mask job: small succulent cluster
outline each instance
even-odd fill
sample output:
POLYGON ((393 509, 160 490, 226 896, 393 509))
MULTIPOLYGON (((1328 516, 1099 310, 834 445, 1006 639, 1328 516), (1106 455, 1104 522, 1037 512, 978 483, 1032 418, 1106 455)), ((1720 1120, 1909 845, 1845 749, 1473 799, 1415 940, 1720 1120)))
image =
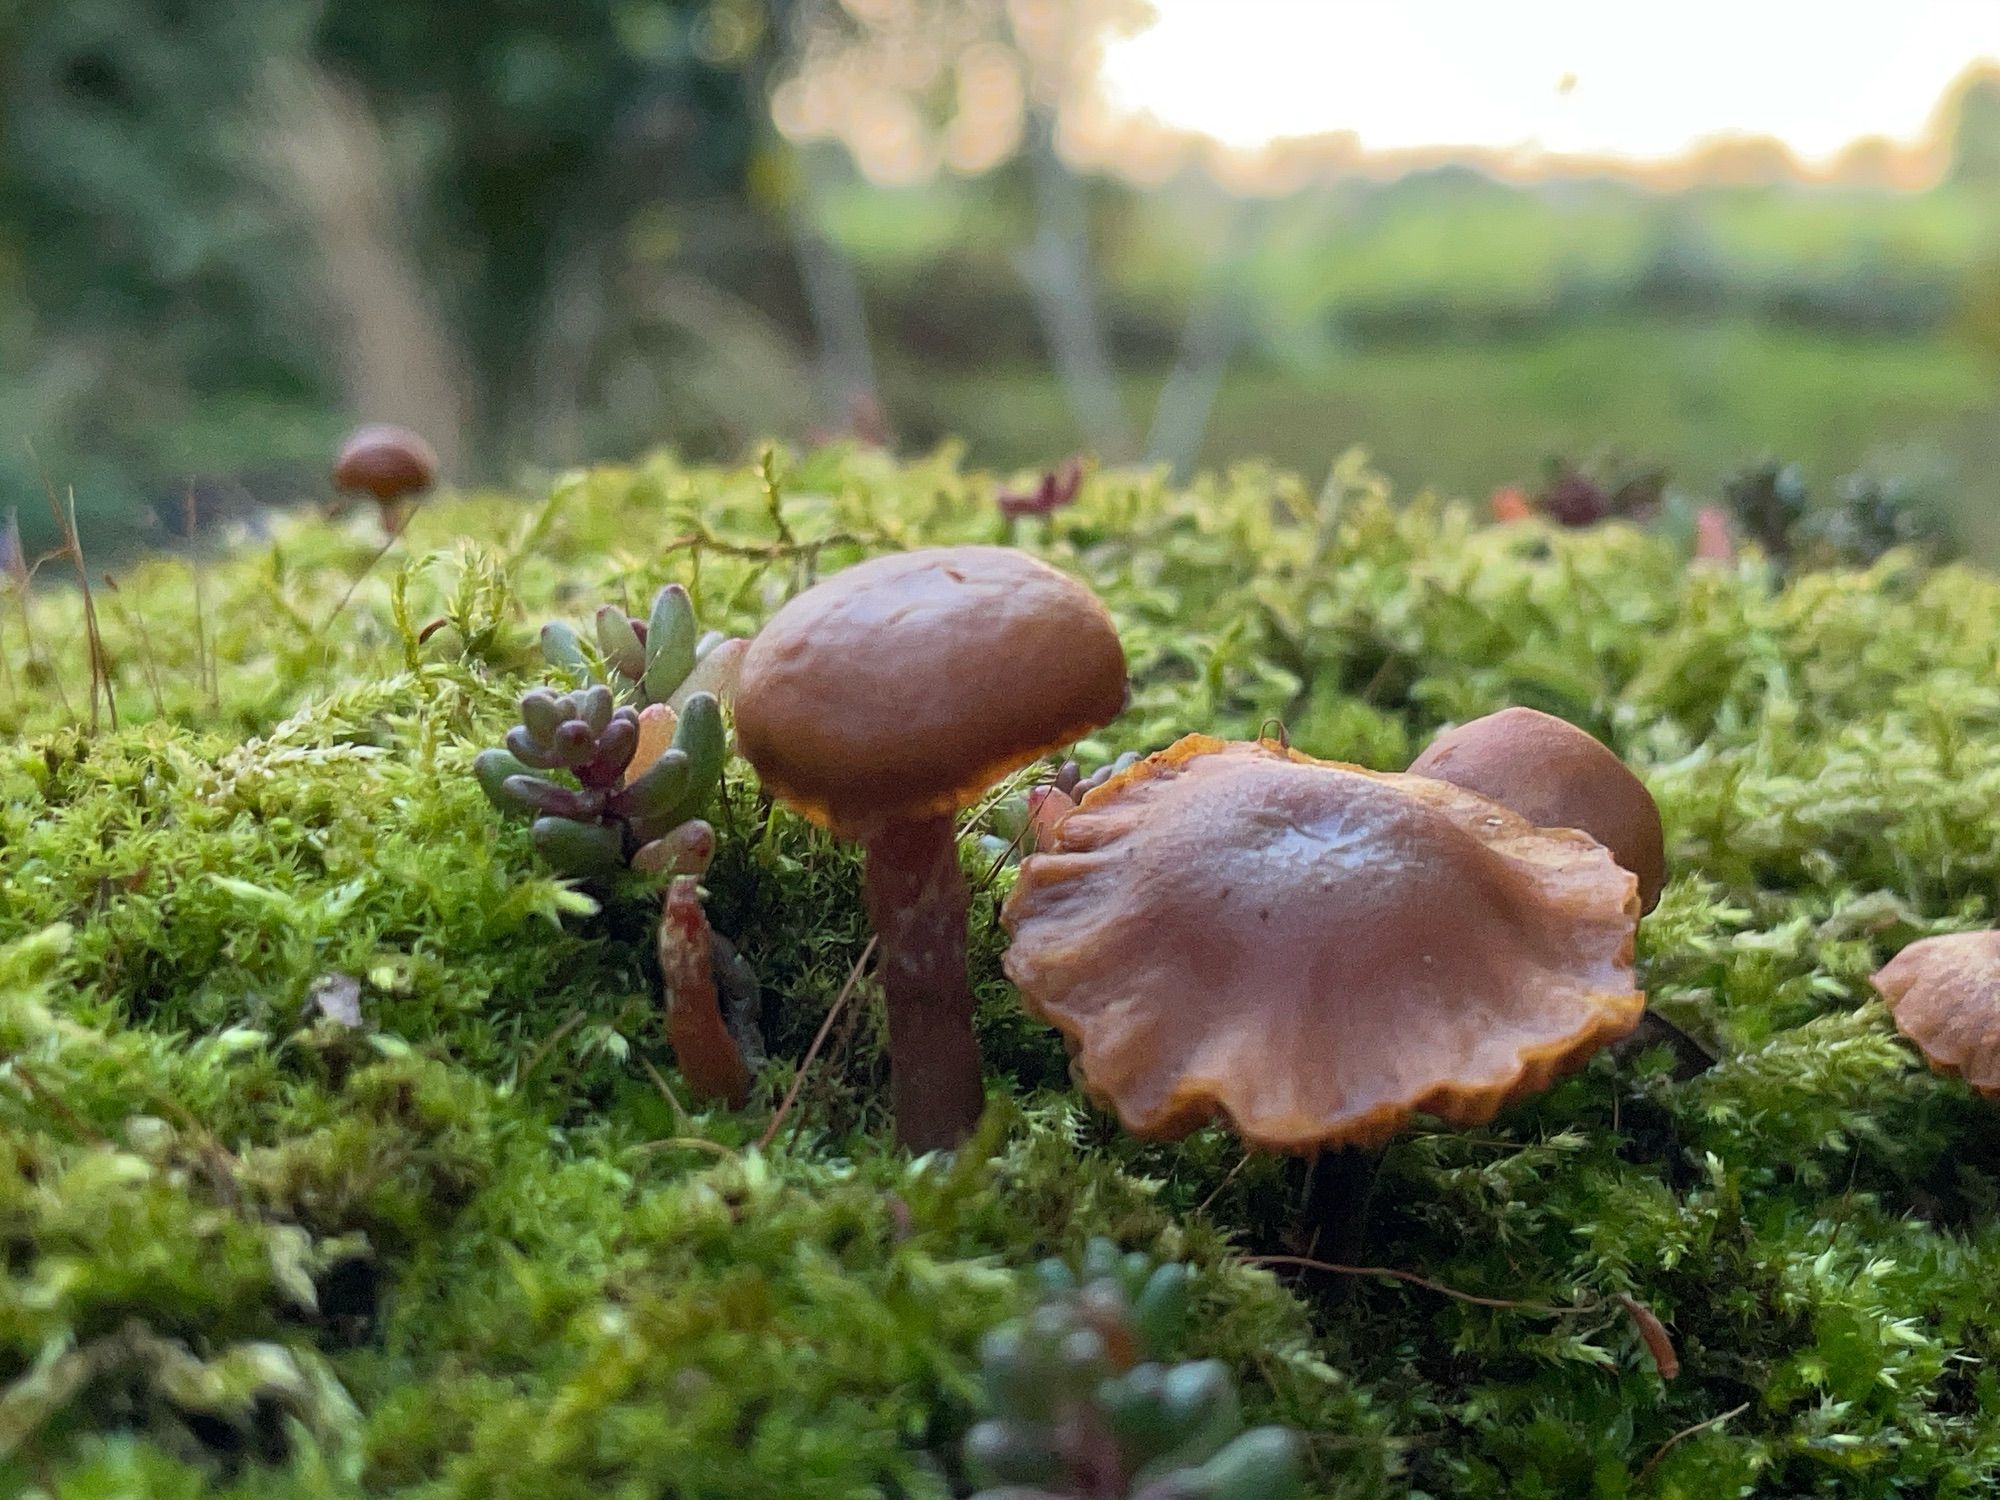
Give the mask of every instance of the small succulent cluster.
POLYGON ((1744 469, 1726 482, 1723 493, 1746 535, 1761 546, 1768 556, 1782 558, 1790 554, 1796 534, 1805 520, 1810 503, 1804 474, 1797 464, 1766 460, 1744 469))
POLYGON ((540 633, 541 652, 550 666, 608 686, 625 701, 641 708, 658 704, 676 708, 698 691, 726 697, 748 641, 715 631, 699 633, 690 596, 682 585, 670 584, 659 590, 646 620, 630 617, 616 605, 601 606, 594 615, 595 652, 576 629, 563 622, 549 622, 540 633))
POLYGON ((1129 750, 1085 777, 1075 760, 1064 762, 1051 780, 1005 798, 995 805, 989 819, 990 831, 979 840, 982 848, 995 860, 1011 860, 1033 852, 1039 837, 1089 793, 1142 758, 1138 753, 1129 750))
POLYGON ((541 644, 548 663, 586 680, 575 692, 533 689, 520 699, 521 720, 506 736, 505 748, 484 750, 474 761, 475 774, 496 807, 532 818, 535 846, 552 865, 577 878, 601 876, 625 867, 657 875, 699 875, 714 852, 714 830, 699 817, 718 786, 727 750, 720 703, 742 643, 713 632, 700 637, 686 590, 670 584, 658 594, 648 621, 635 621, 612 605, 598 611, 596 622, 601 657, 593 661, 576 632, 560 623, 544 627, 541 644))
POLYGON ((1214 1360, 1170 1365, 1160 1359, 1185 1325, 1190 1289, 1186 1266, 1119 1252, 1108 1240, 1094 1239, 1076 1270, 1062 1261, 1046 1261, 1036 1272, 1044 1294, 1032 1313, 989 1334, 981 1349, 985 1389, 994 1415, 973 1427, 964 1443, 967 1468, 984 1488, 975 1500, 1288 1500, 1302 1492, 1302 1452, 1297 1434, 1279 1427, 1244 1430, 1234 1381, 1227 1367, 1214 1360))
POLYGON ((1926 507, 1921 483, 1907 477, 1860 470, 1836 480, 1830 502, 1814 505, 1799 465, 1764 461, 1730 479, 1725 492, 1746 533, 1771 557, 1807 565, 1869 564, 1893 548, 1922 542, 1945 547, 1950 541, 1926 507))

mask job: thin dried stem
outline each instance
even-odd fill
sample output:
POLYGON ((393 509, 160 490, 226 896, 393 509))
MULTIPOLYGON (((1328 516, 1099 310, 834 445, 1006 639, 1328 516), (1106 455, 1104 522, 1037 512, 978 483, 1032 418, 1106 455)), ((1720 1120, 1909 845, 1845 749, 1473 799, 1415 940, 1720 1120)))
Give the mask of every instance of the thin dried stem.
POLYGON ((107 572, 102 577, 121 625, 138 644, 142 666, 157 717, 165 717, 163 693, 150 635, 144 628, 144 620, 135 607, 127 608, 114 576, 107 572))
POLYGON ((211 712, 219 711, 219 670, 212 656, 205 617, 204 572, 196 540, 197 508, 192 485, 184 489, 183 502, 184 529, 190 550, 190 562, 195 610, 198 684, 211 712))
POLYGON ((760 1150, 767 1149, 776 1138, 793 1108, 809 1071, 833 1026, 855 989, 866 965, 876 950, 880 938, 872 935, 855 962, 845 982, 798 1067, 792 1084, 758 1144, 760 1150))
POLYGON ((43 661, 65 717, 74 716, 56 664, 41 655, 35 634, 31 606, 33 575, 40 567, 40 560, 30 567, 21 547, 17 513, 10 511, 4 540, 7 544, 7 571, 11 589, 15 593, 21 617, 25 655, 24 670, 30 684, 34 684, 34 669, 38 660, 43 661))
POLYGON ((1601 1300, 1565 1305, 1557 1305, 1483 1296, 1466 1292, 1408 1271, 1387 1267, 1349 1265, 1290 1255, 1262 1255, 1245 1258, 1244 1263, 1255 1266, 1290 1266, 1332 1274, 1357 1277, 1381 1277, 1399 1280, 1467 1304, 1540 1315, 1563 1317, 1581 1315, 1602 1310, 1604 1304, 1601 1300))
POLYGON ((115 729, 118 718, 108 659, 105 653, 90 582, 75 522, 75 500, 73 488, 69 491, 67 508, 58 497, 52 480, 30 442, 28 451, 39 472, 51 512, 63 544, 58 555, 67 555, 75 570, 83 594, 86 641, 91 678, 90 729, 94 737, 100 728, 99 695, 101 690, 106 711, 115 729))
POLYGON ((1716 1416, 1685 1428, 1669 1437, 1650 1457, 1635 1476, 1635 1485, 1642 1484, 1670 1450, 1686 1439, 1722 1424, 1740 1415, 1749 1409, 1752 1403, 1746 1401, 1716 1416))
POLYGON ((573 1012, 538 1045, 525 1061, 515 1075, 512 1086, 516 1090, 534 1074, 558 1044, 586 1019, 585 1011, 579 1010, 573 1012))

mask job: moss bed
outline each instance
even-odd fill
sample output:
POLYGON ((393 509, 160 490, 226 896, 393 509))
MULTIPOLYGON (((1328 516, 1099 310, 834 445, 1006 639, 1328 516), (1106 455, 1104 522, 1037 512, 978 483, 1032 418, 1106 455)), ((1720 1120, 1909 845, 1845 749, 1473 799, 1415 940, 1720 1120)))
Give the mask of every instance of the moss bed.
POLYGON ((956 1444, 978 1413, 977 1340, 1027 1301, 1026 1267, 1099 1234, 1195 1268, 1186 1354, 1233 1364, 1251 1417, 1304 1430, 1316 1495, 1994 1495, 2000 1469, 2000 1112, 1921 1066, 1865 980, 1913 937, 1991 922, 2000 843, 2000 581, 1894 553, 1868 571, 1781 575, 1757 557, 1705 571, 1639 529, 1494 528, 1427 498, 1397 505, 1357 462, 1319 486, 1253 467, 1177 490, 1142 475, 1095 475, 1077 504, 1013 539, 1092 583, 1116 615, 1134 670, 1130 711, 1081 753, 1086 765, 1196 729, 1247 737, 1275 718, 1311 753, 1400 769, 1440 724, 1523 702, 1583 724, 1641 769, 1666 814, 1674 878, 1639 937, 1640 980, 1658 1011, 1715 1056, 1626 1047, 1476 1133, 1413 1128, 1387 1151, 1367 1227, 1365 1259, 1507 1307, 1405 1281, 1273 1271, 1245 1258, 1305 1249, 1303 1164, 1245 1156, 1218 1130, 1166 1147, 1132 1142, 1073 1091, 1059 1042, 1020 1011, 998 968, 997 893, 975 844, 973 956, 993 1106, 972 1148, 914 1163, 889 1147, 877 1008, 847 1011, 772 1146, 757 1143, 865 941, 854 855, 764 802, 743 763, 729 765, 708 909, 762 976, 771 1062, 747 1111, 687 1114, 658 1018, 650 886, 580 889, 553 878, 465 771, 539 673, 534 627, 684 581, 708 624, 747 632, 809 578, 888 547, 1002 537, 993 477, 836 450, 727 471, 660 460, 566 477, 541 501, 478 494, 433 504, 380 564, 366 523, 290 522, 216 560, 150 560, 94 597, 120 715, 92 730, 82 598, 48 575, 0 633, 0 1493, 57 1497, 482 1496, 829 1500, 964 1493, 956 1444), (1682 1373, 1664 1382, 1619 1295, 1644 1303, 1672 1329, 1682 1373))

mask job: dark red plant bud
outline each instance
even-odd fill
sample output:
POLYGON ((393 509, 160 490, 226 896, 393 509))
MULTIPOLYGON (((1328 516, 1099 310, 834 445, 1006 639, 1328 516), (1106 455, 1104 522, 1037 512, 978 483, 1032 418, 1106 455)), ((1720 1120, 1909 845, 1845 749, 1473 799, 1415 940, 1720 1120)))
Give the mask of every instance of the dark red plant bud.
POLYGON ((1575 469, 1565 467, 1543 498, 1543 507, 1550 516, 1563 526, 1577 528, 1593 525, 1605 519, 1611 513, 1611 500, 1603 489, 1575 469))
POLYGON ((574 768, 588 764, 595 757, 598 739, 588 723, 580 719, 573 719, 559 726, 552 738, 554 750, 564 765, 574 768))
POLYGON ((1083 474, 1081 460, 1073 457, 1054 469, 1047 471, 1032 491, 1001 491, 996 498, 1002 514, 1010 519, 1034 515, 1045 515, 1074 502, 1080 490, 1083 474))
POLYGON ((595 821, 603 811, 605 798, 602 792, 569 788, 537 777, 518 775, 507 778, 503 785, 506 791, 539 813, 585 823, 595 821))
POLYGON ((591 761, 577 770, 578 779, 590 787, 609 789, 615 786, 631 760, 638 744, 638 728, 636 717, 612 719, 597 737, 597 753, 591 761))

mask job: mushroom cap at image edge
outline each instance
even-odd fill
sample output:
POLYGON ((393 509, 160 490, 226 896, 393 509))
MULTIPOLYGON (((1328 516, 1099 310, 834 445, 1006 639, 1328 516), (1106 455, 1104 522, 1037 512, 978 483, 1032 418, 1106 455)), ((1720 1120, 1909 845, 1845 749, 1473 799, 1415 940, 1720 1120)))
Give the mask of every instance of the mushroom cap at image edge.
POLYGON ((1123 709, 1125 658, 1107 610, 1087 588, 1025 553, 1002 547, 962 546, 885 555, 847 568, 787 603, 754 638, 742 661, 735 708, 738 744, 770 790, 802 814, 844 836, 863 837, 883 824, 957 812, 1009 773, 1105 725, 1123 709))
POLYGON ((1665 839, 1659 809, 1647 787, 1613 751, 1585 731, 1562 719, 1526 707, 1512 707, 1446 730, 1408 766, 1408 773, 1446 781, 1501 803, 1540 828, 1579 828, 1606 846, 1619 863, 1638 877, 1643 914, 1656 908, 1665 882, 1665 839))
POLYGON ((365 492, 384 503, 428 491, 435 483, 438 466, 436 454, 421 436, 406 428, 385 424, 372 424, 356 429, 341 447, 333 471, 333 481, 340 490, 365 492))
POLYGON ((1885 999, 1898 1030, 1918 1047, 1933 1071, 1959 1077, 1984 1098, 2000 1099, 2000 932, 1989 930, 1936 936, 1912 942, 1871 978, 1873 986, 1885 999))
POLYGON ((1509 1103, 1542 1090, 1636 1026, 1645 1005, 1631 972, 1638 903, 1635 877, 1581 831, 1537 828, 1506 808, 1447 782, 1321 761, 1270 742, 1233 743, 1193 734, 1090 792, 1055 830, 1049 849, 1027 858, 1001 917, 1013 940, 1003 962, 1028 1007, 1070 1038, 1085 1086, 1141 1138, 1171 1139, 1220 1116, 1251 1146, 1297 1152, 1382 1145, 1415 1113, 1463 1126, 1484 1123, 1509 1103))

